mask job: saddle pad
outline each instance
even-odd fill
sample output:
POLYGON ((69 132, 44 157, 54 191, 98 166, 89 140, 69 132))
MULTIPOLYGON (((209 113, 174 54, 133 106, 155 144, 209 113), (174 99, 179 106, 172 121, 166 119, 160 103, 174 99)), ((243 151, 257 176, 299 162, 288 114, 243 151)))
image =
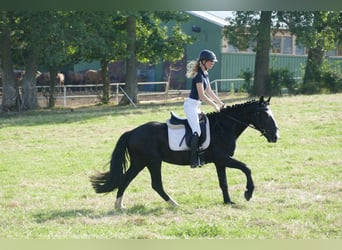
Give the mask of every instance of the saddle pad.
MULTIPOLYGON (((168 119, 167 121, 168 133, 168 137, 169 145, 170 149, 174 151, 188 151, 191 149, 186 145, 186 141, 184 137, 185 135, 185 126, 183 125, 177 125, 171 124, 168 119)), ((210 130, 208 118, 206 116, 206 138, 204 142, 199 146, 200 150, 204 150, 208 148, 210 143, 210 130)))

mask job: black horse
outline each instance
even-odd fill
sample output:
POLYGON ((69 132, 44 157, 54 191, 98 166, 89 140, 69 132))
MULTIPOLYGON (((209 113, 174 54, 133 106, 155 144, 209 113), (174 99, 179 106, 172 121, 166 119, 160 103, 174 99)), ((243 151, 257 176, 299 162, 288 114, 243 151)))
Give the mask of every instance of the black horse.
MULTIPOLYGON (((147 167, 151 175, 152 187, 165 201, 174 206, 179 205, 163 190, 161 170, 162 161, 178 165, 190 165, 190 151, 174 151, 170 150, 168 143, 167 123, 152 122, 148 122, 130 131, 126 132, 120 137, 112 154, 109 171, 104 173, 99 173, 89 178, 96 193, 103 193, 110 192, 118 188, 115 207, 119 209, 123 208, 122 200, 124 192, 130 183, 137 175, 142 170, 147 167), (130 166, 126 167, 129 160, 130 166)), ((251 127, 261 132, 261 134, 267 138, 268 142, 276 142, 279 136, 277 124, 269 107, 270 99, 266 100, 262 97, 260 99, 224 108, 219 112, 215 112, 207 114, 210 126, 210 131, 211 141, 209 147, 202 153, 206 163, 215 163, 220 188, 222 190, 224 203, 235 204, 231 200, 228 191, 226 172, 226 167, 239 169, 246 175, 247 181, 246 190, 244 194, 246 201, 251 199, 254 189, 254 185, 251 174, 251 170, 243 163, 233 158, 237 139, 247 127, 251 127)))

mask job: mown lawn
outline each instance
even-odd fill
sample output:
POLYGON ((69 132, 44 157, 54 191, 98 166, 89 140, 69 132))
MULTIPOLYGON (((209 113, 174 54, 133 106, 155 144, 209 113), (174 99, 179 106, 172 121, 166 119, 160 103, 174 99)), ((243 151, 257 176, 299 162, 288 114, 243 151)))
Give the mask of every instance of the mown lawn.
MULTIPOLYGON (((124 201, 127 208, 123 211, 114 211, 115 192, 108 195, 95 195, 88 178, 97 171, 107 170, 109 158, 119 136, 125 131, 151 120, 166 121, 171 110, 183 116, 182 102, 165 105, 146 104, 136 107, 100 106, 79 108, 74 110, 58 109, 53 111, 45 110, 24 114, 0 115, 0 238, 13 239, 170 239, 178 238, 195 239, 203 238, 212 239, 341 239, 342 233, 342 125, 342 94, 272 98, 271 107, 280 128, 281 138, 277 144, 270 144, 254 130, 248 129, 239 139, 235 157, 248 164, 252 171, 256 188, 253 198, 248 202, 244 200, 245 178, 241 172, 227 168, 230 195, 237 205, 224 205, 213 165, 209 164, 199 169, 163 164, 163 181, 166 191, 180 204, 180 208, 171 208, 151 189, 149 173, 145 169, 126 190, 124 201)), ((233 99, 228 96, 225 100, 227 104, 243 102, 247 99, 233 99)), ((203 111, 212 111, 209 106, 203 106, 203 111)))

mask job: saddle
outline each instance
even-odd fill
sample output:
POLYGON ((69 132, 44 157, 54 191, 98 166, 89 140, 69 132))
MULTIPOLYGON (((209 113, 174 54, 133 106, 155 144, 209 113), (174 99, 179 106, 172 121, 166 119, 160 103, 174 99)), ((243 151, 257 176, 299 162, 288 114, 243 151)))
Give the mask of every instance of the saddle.
MULTIPOLYGON (((167 121, 169 141, 169 145, 172 150, 189 150, 190 148, 192 133, 192 131, 187 119, 182 118, 178 116, 173 112, 170 112, 171 116, 167 121)), ((200 149, 204 149, 208 147, 210 142, 209 123, 207 118, 204 113, 199 113, 199 119, 201 131, 201 135, 199 139, 199 145, 200 149)))

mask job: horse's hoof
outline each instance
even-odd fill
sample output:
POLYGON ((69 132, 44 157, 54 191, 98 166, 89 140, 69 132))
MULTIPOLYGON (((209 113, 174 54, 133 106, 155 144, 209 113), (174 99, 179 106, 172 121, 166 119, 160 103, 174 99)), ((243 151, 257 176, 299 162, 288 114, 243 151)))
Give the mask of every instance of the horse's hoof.
POLYGON ((115 205, 114 208, 119 211, 121 211, 125 209, 126 207, 123 205, 115 205))
POLYGON ((179 205, 177 202, 170 197, 168 201, 166 202, 172 207, 178 207, 179 205))
POLYGON ((120 197, 116 199, 114 206, 115 209, 120 210, 125 209, 125 207, 122 201, 122 197, 120 197))
POLYGON ((244 196, 247 201, 249 201, 252 197, 252 193, 248 191, 245 191, 244 196))

